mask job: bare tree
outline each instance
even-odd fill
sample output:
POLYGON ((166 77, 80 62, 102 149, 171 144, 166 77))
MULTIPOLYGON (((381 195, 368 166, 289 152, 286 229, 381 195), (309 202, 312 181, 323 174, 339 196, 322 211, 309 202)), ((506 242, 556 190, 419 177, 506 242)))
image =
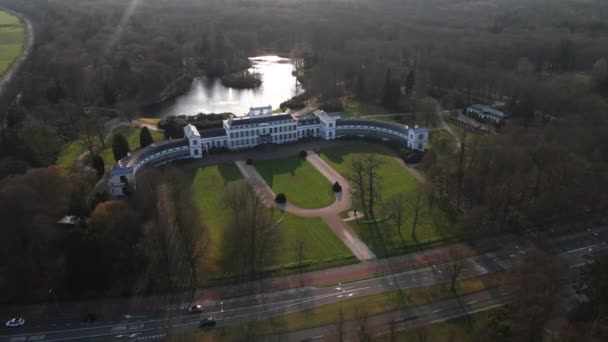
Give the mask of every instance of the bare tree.
POLYGON ((401 240, 402 246, 405 246, 405 240, 402 233, 402 228, 406 215, 405 211, 407 206, 407 194, 403 193, 397 193, 389 198, 386 202, 386 205, 391 215, 391 218, 397 228, 398 233, 401 240))
POLYGON ((300 275, 302 275, 303 271, 303 266, 305 258, 305 254, 308 248, 307 239, 302 236, 298 236, 295 241, 294 243, 294 247, 296 251, 296 255, 297 261, 299 268, 300 275))
POLYGON ((89 153, 90 158, 91 157, 98 153, 102 146, 102 142, 98 138, 97 130, 94 123, 86 120, 81 123, 79 139, 82 145, 86 148, 89 153))
POLYGON ((419 189, 416 195, 413 197, 410 196, 410 205, 413 211, 412 229, 411 234, 412 238, 416 241, 417 241, 416 233, 416 229, 419 219, 420 214, 422 209, 422 189, 419 189))
POLYGON ((335 333, 337 342, 341 342, 345 341, 345 319, 343 309, 341 305, 340 306, 338 312, 338 316, 336 321, 334 325, 336 330, 335 333))
POLYGON ((449 261, 442 265, 444 270, 450 281, 450 290, 454 292, 455 288, 456 282, 460 276, 465 264, 466 259, 465 255, 456 250, 451 249, 449 253, 449 261))
POLYGON ((371 341, 371 336, 369 336, 369 332, 367 330, 367 326, 369 315, 367 310, 365 306, 362 305, 355 308, 355 320, 357 324, 358 329, 359 341, 365 342, 367 341, 371 341))
POLYGON ((361 159, 356 158, 351 161, 350 173, 346 177, 355 184, 357 193, 362 209, 366 215, 370 215, 367 212, 366 191, 365 172, 364 165, 361 159))
POLYGON ((251 280, 255 278, 264 265, 271 263, 275 255, 278 240, 280 239, 279 222, 273 222, 272 214, 263 204, 256 194, 253 188, 247 182, 238 182, 229 185, 225 190, 224 198, 225 204, 232 212, 232 220, 226 228, 226 233, 223 237, 226 239, 225 248, 226 257, 224 258, 228 263, 227 268, 247 273, 251 280))
POLYGON ((381 178, 378 172, 380 168, 384 164, 383 160, 373 154, 365 155, 362 160, 363 161, 366 180, 368 188, 367 190, 368 196, 368 211, 372 219, 375 219, 374 206, 380 198, 381 190, 381 178))

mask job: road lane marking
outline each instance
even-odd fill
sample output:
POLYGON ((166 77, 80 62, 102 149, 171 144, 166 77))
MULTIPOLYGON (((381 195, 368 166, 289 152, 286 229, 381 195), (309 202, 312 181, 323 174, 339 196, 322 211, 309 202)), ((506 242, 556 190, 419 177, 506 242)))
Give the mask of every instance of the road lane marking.
POLYGON ((477 300, 475 300, 473 301, 468 302, 465 304, 469 305, 473 304, 477 302, 477 300))
POLYGON ((431 312, 433 313, 437 313, 442 311, 442 309, 437 310, 431 312))

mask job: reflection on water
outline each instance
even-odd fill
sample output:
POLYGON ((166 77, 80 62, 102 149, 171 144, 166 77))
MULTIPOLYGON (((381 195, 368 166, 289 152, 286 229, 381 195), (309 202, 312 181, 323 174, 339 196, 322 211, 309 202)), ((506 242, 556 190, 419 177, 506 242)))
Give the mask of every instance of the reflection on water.
POLYGON ((277 109, 279 104, 302 92, 301 87, 293 74, 294 66, 290 60, 276 56, 261 56, 250 58, 253 67, 249 71, 261 73, 262 77, 262 85, 255 89, 246 89, 242 90, 224 87, 219 79, 210 80, 204 79, 196 79, 188 92, 176 98, 174 102, 161 111, 160 116, 177 115, 195 115, 199 113, 219 113, 230 112, 240 116, 246 113, 251 106, 262 106, 271 105, 277 109))

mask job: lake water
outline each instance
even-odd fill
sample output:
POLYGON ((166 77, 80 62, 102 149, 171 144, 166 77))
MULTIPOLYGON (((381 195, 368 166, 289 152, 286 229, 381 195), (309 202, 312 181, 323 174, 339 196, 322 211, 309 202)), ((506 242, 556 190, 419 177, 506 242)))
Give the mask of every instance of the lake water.
POLYGON ((164 117, 171 115, 195 115, 199 113, 219 113, 230 112, 238 115, 242 115, 248 112, 249 107, 270 105, 274 108, 278 108, 279 104, 304 91, 292 73, 295 68, 291 60, 275 56, 260 56, 250 58, 252 65, 249 71, 260 73, 262 77, 262 85, 255 89, 235 89, 226 87, 222 84, 220 79, 209 80, 203 78, 195 79, 189 91, 164 106, 159 116, 164 117))

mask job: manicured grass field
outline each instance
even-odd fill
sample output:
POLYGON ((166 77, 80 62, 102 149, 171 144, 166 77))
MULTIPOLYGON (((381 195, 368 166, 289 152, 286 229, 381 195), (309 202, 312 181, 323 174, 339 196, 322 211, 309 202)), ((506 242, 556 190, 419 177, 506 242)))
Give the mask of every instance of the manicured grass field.
MULTIPOLYGON (((223 190, 230 182, 244 181, 241 173, 234 164, 222 164, 213 166, 204 167, 189 171, 197 205, 201 211, 201 215, 210 232, 210 251, 207 258, 208 262, 207 269, 211 269, 212 275, 219 275, 222 253, 223 232, 230 219, 231 214, 228 208, 223 206, 223 190)), ((283 221, 281 225, 282 239, 279 244, 279 252, 277 258, 278 265, 293 263, 297 261, 296 251, 293 246, 298 237, 304 238, 307 246, 304 259, 316 261, 307 270, 334 266, 342 264, 356 262, 351 253, 331 231, 321 219, 315 218, 302 218, 286 213, 275 211, 274 214, 277 221, 283 216, 283 221)), ((267 265, 268 267, 276 265, 267 265)))
POLYGON ((325 207, 331 204, 336 200, 332 190, 332 184, 305 159, 298 157, 272 160, 261 160, 255 162, 256 168, 276 194, 285 193, 289 202, 297 206, 304 208, 320 208, 325 207))
MULTIPOLYGON (((56 162, 57 165, 70 168, 81 154, 87 152, 86 148, 82 144, 79 140, 75 140, 68 143, 63 147, 56 162)), ((131 151, 134 151, 140 148, 139 141, 140 127, 120 127, 115 129, 113 133, 119 133, 124 135, 128 141, 131 151)), ((111 140, 106 143, 106 148, 100 151, 100 155, 103 159, 107 167, 112 166, 115 162, 111 146, 111 140)), ((162 133, 155 131, 150 131, 155 142, 164 140, 164 136, 162 133)))
POLYGON ((348 100, 346 103, 342 112, 342 117, 347 118, 352 118, 357 117, 374 115, 381 114, 387 114, 391 113, 388 109, 376 104, 364 102, 360 102, 355 100, 348 100))
MULTIPOLYGON (((376 206, 377 218, 388 218, 375 224, 367 223, 363 220, 349 223, 378 256, 386 256, 405 252, 422 244, 428 244, 455 239, 453 228, 458 218, 456 213, 447 205, 436 200, 430 210, 428 198, 423 193, 421 201, 422 205, 416 227, 416 241, 412 236, 411 231, 413 224, 413 210, 409 202, 414 202, 421 187, 417 180, 394 159, 395 154, 391 149, 379 144, 367 142, 363 142, 342 147, 322 150, 319 155, 345 177, 350 173, 350 166, 353 159, 368 154, 376 154, 384 163, 379 172, 382 187, 380 203, 376 206), (408 194, 408 203, 405 221, 402 225, 402 234, 406 244, 402 244, 397 227, 390 218, 390 213, 381 202, 398 193, 408 194)), ((353 201, 355 207, 360 207, 355 193, 353 201)))
POLYGON ((0 75, 3 75, 4 73, 18 56, 22 53, 23 48, 25 31, 23 26, 17 17, 5 12, 0 11, 0 75))

